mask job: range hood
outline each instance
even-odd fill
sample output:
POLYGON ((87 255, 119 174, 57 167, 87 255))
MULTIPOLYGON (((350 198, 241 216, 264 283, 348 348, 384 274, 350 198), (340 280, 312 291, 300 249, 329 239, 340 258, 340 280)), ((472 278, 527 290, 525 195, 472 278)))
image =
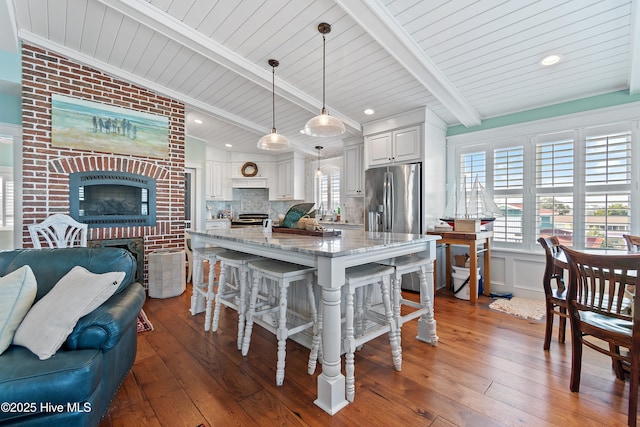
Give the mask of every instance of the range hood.
POLYGON ((232 178, 232 188, 268 188, 268 181, 266 177, 245 177, 241 178, 232 178))

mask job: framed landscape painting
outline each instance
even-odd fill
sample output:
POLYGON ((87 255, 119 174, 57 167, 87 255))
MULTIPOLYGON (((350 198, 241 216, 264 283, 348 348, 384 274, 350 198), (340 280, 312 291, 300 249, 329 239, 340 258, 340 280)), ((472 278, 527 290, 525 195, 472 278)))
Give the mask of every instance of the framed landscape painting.
POLYGON ((85 150, 150 157, 168 158, 168 118, 156 115, 61 95, 52 94, 52 145, 56 147, 64 147, 85 150))

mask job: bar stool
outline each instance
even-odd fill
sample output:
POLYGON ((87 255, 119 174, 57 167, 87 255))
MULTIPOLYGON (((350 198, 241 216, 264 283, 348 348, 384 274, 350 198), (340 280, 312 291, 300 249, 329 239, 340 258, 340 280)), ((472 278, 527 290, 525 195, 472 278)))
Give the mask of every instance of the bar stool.
POLYGON ((433 265, 431 260, 427 258, 422 258, 416 255, 406 255, 379 262, 378 264, 394 267, 394 272, 392 276, 393 288, 392 296, 394 317, 397 323, 397 327, 396 331, 398 344, 401 345, 401 328, 403 324, 416 318, 420 318, 418 325, 418 334, 417 338, 423 341, 429 342, 432 346, 436 346, 439 338, 436 333, 436 322, 434 317, 433 304, 434 292, 433 285, 429 283, 428 277, 432 277, 433 271, 433 265), (401 292, 402 276, 411 273, 417 273, 419 278, 420 288, 420 302, 416 302, 403 298, 401 292), (401 315, 401 306, 406 306, 415 309, 406 313, 405 315, 401 315))
POLYGON ((238 330, 237 349, 241 349, 245 326, 246 306, 247 295, 246 290, 249 282, 247 277, 249 272, 248 263, 263 258, 259 256, 231 250, 225 250, 216 254, 216 258, 220 263, 220 274, 217 291, 215 294, 215 307, 211 324, 211 330, 215 332, 218 329, 221 305, 231 308, 238 312, 238 330), (231 273, 231 281, 227 280, 227 275, 231 273))
POLYGON ((315 329, 317 316, 315 298, 313 289, 315 268, 271 259, 264 259, 249 262, 252 279, 252 283, 246 327, 242 348, 242 355, 246 357, 249 349, 254 321, 276 335, 278 342, 277 349, 276 382, 277 386, 282 386, 285 374, 286 342, 288 337, 308 329, 315 329), (289 306, 288 299, 289 288, 294 289, 293 284, 306 285, 308 307, 305 313, 289 306))
POLYGON ((193 288, 191 300, 190 312, 192 316, 205 311, 206 313, 204 327, 205 331, 209 331, 209 326, 211 322, 211 313, 214 296, 213 290, 214 286, 215 266, 218 253, 225 251, 225 249, 217 247, 201 247, 192 249, 193 257, 194 269, 192 277, 192 288, 193 288), (208 261, 209 268, 208 275, 208 281, 204 282, 204 271, 203 264, 205 260, 208 261))
MULTIPOLYGON (((396 334, 397 324, 391 304, 390 287, 391 277, 395 271, 393 267, 372 263, 348 268, 345 272, 346 297, 344 340, 346 383, 346 399, 352 403, 355 395, 355 371, 354 354, 356 350, 366 343, 388 332, 394 367, 397 371, 401 371, 402 359, 402 353, 396 334), (383 311, 375 310, 380 304, 372 305, 372 293, 376 284, 380 284, 383 311)), ((309 363, 309 375, 315 371, 315 365, 320 347, 322 328, 322 303, 320 303, 317 332, 313 339, 309 363)))

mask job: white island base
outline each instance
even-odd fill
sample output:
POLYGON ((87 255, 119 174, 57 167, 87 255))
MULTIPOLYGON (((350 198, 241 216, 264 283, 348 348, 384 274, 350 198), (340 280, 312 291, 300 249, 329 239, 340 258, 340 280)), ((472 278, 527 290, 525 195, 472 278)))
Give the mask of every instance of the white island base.
MULTIPOLYGON (((343 230, 341 236, 321 237, 279 233, 265 233, 259 228, 237 228, 205 232, 191 231, 193 247, 216 246, 279 260, 316 267, 318 283, 322 288, 323 316, 322 339, 322 372, 317 379, 317 399, 313 402, 330 415, 334 415, 349 403, 346 399, 345 378, 341 371, 341 289, 345 282, 345 270, 350 267, 373 262, 379 262, 404 255, 415 254, 428 260, 428 271, 433 271, 433 261, 436 255, 436 242, 440 236, 376 232, 356 230, 343 230)), ((432 274, 425 274, 425 287, 421 286, 421 306, 417 311, 416 317, 420 316, 418 330, 418 339, 434 346, 437 344, 436 325, 433 315, 434 282, 432 274)))

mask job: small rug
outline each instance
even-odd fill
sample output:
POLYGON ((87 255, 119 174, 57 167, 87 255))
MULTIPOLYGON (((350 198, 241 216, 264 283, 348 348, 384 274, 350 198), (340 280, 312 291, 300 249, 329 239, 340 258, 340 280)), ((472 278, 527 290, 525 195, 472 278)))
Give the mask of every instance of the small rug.
POLYGON ((497 299, 489 305, 491 309, 513 315, 527 319, 538 320, 542 319, 545 314, 545 302, 542 300, 537 300, 515 297, 508 299, 497 299))
POLYGON ((149 320, 145 312, 141 309, 137 317, 137 332, 139 333, 147 331, 152 331, 154 328, 152 324, 149 320))

